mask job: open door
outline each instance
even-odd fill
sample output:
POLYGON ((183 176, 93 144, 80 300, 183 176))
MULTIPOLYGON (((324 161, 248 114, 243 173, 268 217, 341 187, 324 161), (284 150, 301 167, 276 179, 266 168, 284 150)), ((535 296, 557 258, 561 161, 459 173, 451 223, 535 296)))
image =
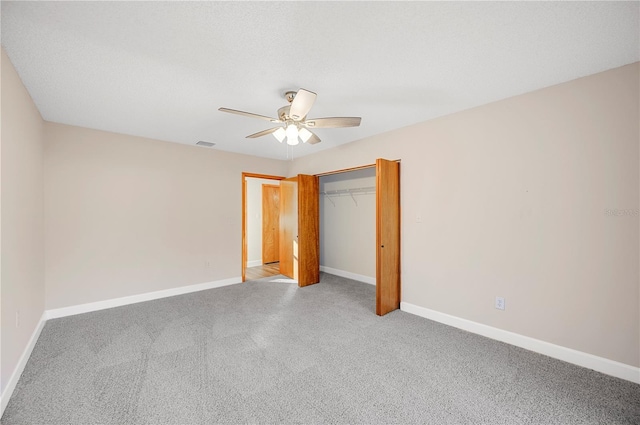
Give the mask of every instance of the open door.
POLYGON ((274 263, 279 261, 279 231, 280 189, 279 185, 262 184, 262 264, 274 263))
POLYGON ((284 275, 292 279, 298 280, 297 265, 297 257, 298 213, 298 177, 284 179, 280 183, 280 219, 279 240, 280 274, 284 275))
POLYGON ((377 243, 376 254, 376 314, 382 316, 400 307, 400 209, 400 175, 398 162, 381 159, 376 159, 376 239, 377 243))

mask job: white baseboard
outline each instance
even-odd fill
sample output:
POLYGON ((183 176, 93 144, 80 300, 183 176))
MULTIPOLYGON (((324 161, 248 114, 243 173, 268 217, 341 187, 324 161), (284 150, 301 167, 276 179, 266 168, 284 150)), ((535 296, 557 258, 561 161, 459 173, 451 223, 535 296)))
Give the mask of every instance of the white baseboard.
POLYGON ((329 267, 325 266, 320 266, 320 271, 346 278, 359 281, 373 285, 377 284, 376 283, 376 279, 374 278, 358 274, 329 267))
POLYGON ((0 417, 2 416, 14 390, 26 365, 29 358, 44 326, 46 322, 46 312, 44 312, 34 330, 10 378, 4 390, 0 396, 0 417))
POLYGON ((255 267, 263 265, 262 260, 248 260, 247 263, 246 267, 255 267))
POLYGON ((89 303, 49 310, 45 311, 46 319, 52 319, 117 307, 147 301, 184 294, 236 284, 241 282, 241 277, 234 277, 227 279, 186 286, 157 291, 119 298, 89 303))
POLYGON ((516 346, 570 363, 629 381, 640 384, 640 368, 565 347, 475 322, 408 303, 402 301, 400 310, 438 322, 516 346))

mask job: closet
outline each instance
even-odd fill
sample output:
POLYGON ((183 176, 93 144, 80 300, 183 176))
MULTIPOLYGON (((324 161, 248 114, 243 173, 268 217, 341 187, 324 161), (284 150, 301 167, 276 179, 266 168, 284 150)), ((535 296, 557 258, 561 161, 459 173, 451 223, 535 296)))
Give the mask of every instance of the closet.
POLYGON ((333 274, 369 283, 375 285, 376 266, 375 262, 376 250, 376 173, 375 166, 361 169, 320 176, 320 260, 321 270, 333 274))
MULTIPOLYGON (((320 256, 320 236, 319 231, 320 221, 319 206, 320 192, 319 177, 339 173, 332 172, 319 175, 300 175, 282 180, 280 184, 280 273, 298 281, 300 287, 311 285, 319 282, 320 256)), ((376 295, 376 314, 383 315, 400 307, 400 162, 377 158, 375 166, 357 167, 361 169, 375 167, 375 230, 375 271, 376 295)), ((351 188, 338 188, 325 190, 324 197, 349 196, 356 204, 359 196, 370 193, 371 185, 351 188), (337 192, 325 193, 333 189, 337 192)))

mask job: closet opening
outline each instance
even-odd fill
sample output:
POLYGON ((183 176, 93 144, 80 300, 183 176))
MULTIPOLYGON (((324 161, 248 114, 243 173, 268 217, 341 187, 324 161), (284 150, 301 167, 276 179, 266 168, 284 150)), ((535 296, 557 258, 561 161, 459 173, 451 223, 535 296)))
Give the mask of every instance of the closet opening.
POLYGON ((319 197, 320 270, 335 275, 364 282, 372 285, 376 285, 376 169, 374 165, 353 170, 346 170, 319 177, 319 197))
POLYGON ((375 311, 377 315, 382 316, 400 307, 401 295, 401 267, 400 160, 387 160, 379 157, 374 164, 315 175, 319 178, 320 196, 319 209, 320 269, 325 272, 373 284, 376 290, 375 311))
POLYGON ((280 182, 284 177, 242 172, 242 281, 259 279, 279 274, 279 264, 280 260, 279 245, 280 182))

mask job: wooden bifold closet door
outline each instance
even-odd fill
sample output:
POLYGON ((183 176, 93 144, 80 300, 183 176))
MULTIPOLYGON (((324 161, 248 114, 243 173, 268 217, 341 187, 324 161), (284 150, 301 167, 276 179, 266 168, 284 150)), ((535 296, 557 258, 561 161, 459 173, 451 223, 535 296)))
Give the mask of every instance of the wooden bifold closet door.
POLYGON ((319 282, 319 190, 319 177, 302 174, 298 176, 298 283, 300 287, 311 285, 319 282))
MULTIPOLYGON (((280 273, 298 281, 300 287, 311 285, 319 282, 319 182, 318 176, 299 175, 281 181, 280 188, 280 273)), ((376 314, 384 315, 400 307, 401 294, 400 255, 400 163, 377 158, 376 166, 376 314)))
POLYGON ((384 315, 400 307, 401 294, 400 277, 400 167, 398 162, 381 159, 376 159, 376 239, 377 243, 376 252, 376 315, 384 315))
POLYGON ((280 186, 280 273, 286 276, 297 280, 300 287, 311 285, 319 282, 319 180, 317 176, 303 175, 282 180, 280 186))

